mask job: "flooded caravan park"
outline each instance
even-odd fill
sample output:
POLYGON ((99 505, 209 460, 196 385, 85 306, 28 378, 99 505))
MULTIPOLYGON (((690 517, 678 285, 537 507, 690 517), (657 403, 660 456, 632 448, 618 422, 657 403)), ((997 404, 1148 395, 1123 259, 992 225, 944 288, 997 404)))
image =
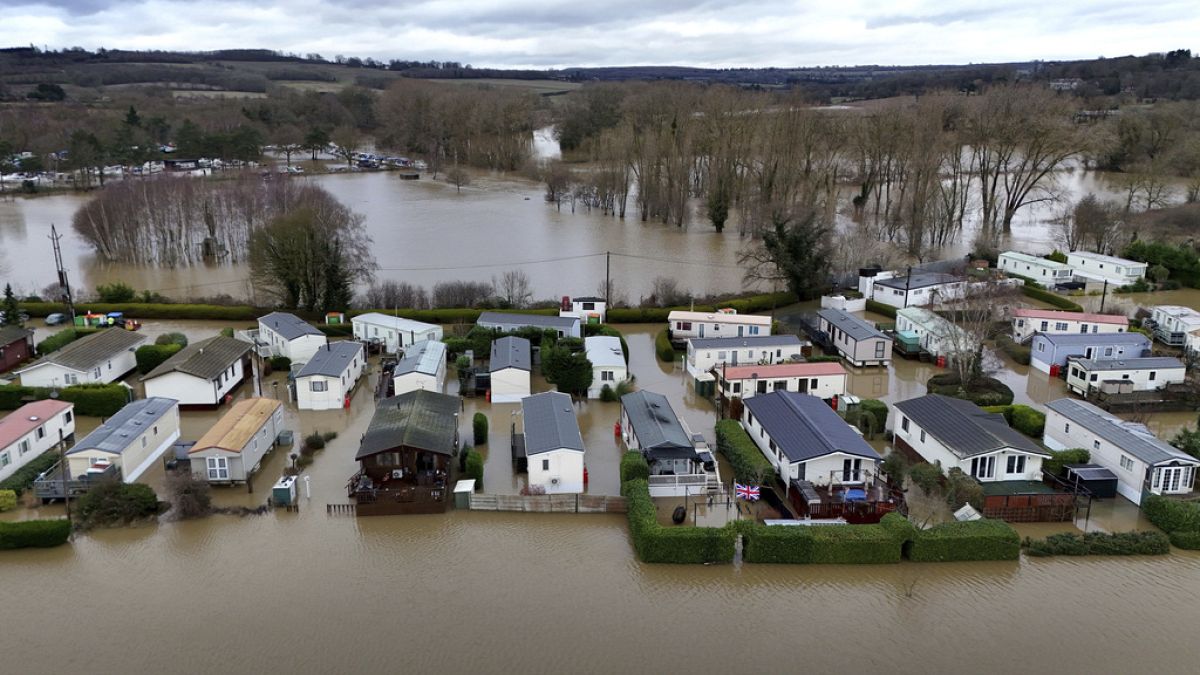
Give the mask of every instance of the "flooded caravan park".
MULTIPOLYGON (((340 432, 307 471, 311 495, 300 510, 89 532, 60 549, 11 551, 0 555, 4 604, 21 609, 0 634, 0 655, 26 672, 259 672, 285 667, 292 672, 728 672, 737 669, 828 672, 849 666, 898 672, 1128 672, 1153 662, 1164 672, 1191 672, 1196 668, 1193 628, 1199 618, 1200 554, 1177 551, 1159 558, 1024 559, 1019 562, 845 566, 655 566, 636 561, 623 516, 451 511, 445 515, 360 518, 327 515, 323 504, 345 502, 344 482, 354 469, 353 453, 371 415, 374 371, 345 410, 298 413, 288 405, 289 424, 298 430, 340 432)), ((652 340, 658 326, 623 326, 639 386, 664 393, 692 428, 711 434, 714 408, 687 388, 681 366, 655 361, 652 340)), ((593 492, 615 492, 618 450, 612 431, 617 405, 590 401, 577 407, 593 492)), ((484 487, 493 493, 519 490, 507 452, 507 425, 516 406, 466 399, 464 420, 480 409, 492 420, 484 487)), ((935 367, 899 360, 891 370, 854 370, 850 388, 859 395, 905 398, 923 393, 922 382, 935 367)), ((258 504, 289 459, 278 450, 267 461, 253 495, 240 487, 215 492, 221 505, 258 504)), ((1095 507, 1087 527, 1120 530, 1148 526, 1129 503, 1118 500, 1095 507)), ((215 322, 147 322, 146 331, 184 330, 195 339, 220 329, 215 322)), ((220 413, 187 411, 182 435, 195 438, 220 413)), ((1058 395, 1036 383, 1017 387, 1018 400, 1058 395)), ((1019 532, 1037 537, 1072 525, 1017 525, 1019 532)), ((5 514, 5 518, 61 514, 60 505, 5 514)), ((268 396, 283 390, 277 373, 264 383, 268 396)), ((159 488, 163 470, 157 467, 147 481, 159 488)))

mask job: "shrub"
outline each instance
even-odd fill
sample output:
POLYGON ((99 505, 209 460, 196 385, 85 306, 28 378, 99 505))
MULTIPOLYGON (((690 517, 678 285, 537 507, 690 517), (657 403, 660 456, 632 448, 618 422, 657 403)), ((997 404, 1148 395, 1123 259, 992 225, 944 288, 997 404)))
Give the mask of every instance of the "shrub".
POLYGON ((1064 264, 1068 262, 1068 258, 1067 254, 1055 249, 1049 254, 1045 256, 1046 259, 1064 264))
POLYGON ((179 345, 180 348, 188 346, 188 340, 187 336, 179 332, 169 332, 161 335, 157 337, 154 343, 156 345, 179 345))
POLYGON ((1134 283, 1121 286, 1115 289, 1113 292, 1118 294, 1141 293, 1145 293, 1151 291, 1152 289, 1151 285, 1144 279, 1137 279, 1134 283))
POLYGON ((1143 514, 1154 525, 1167 533, 1184 532, 1200 532, 1200 503, 1179 501, 1158 495, 1149 495, 1142 500, 1141 506, 1143 514))
POLYGON ((484 471, 484 459, 481 453, 473 449, 468 449, 466 453, 465 468, 465 472, 468 477, 476 481, 476 489, 482 489, 483 485, 484 471))
POLYGON ((1083 312, 1082 307, 1078 304, 1065 297, 1050 291, 1026 285, 1021 287, 1022 293, 1027 297, 1045 302, 1054 306, 1060 309, 1077 312, 1083 312))
POLYGON ((939 466, 923 462, 913 465, 909 470, 909 476, 913 484, 918 485, 927 496, 937 489, 942 479, 942 472, 939 466))
POLYGON ((647 480, 635 479, 623 482, 621 491, 627 502, 627 515, 634 547, 641 561, 647 563, 670 563, 689 564, 731 562, 734 555, 736 540, 736 531, 732 525, 720 528, 682 526, 669 529, 658 523, 656 508, 650 496, 647 480))
POLYGON ((14 509, 17 505, 17 492, 11 489, 0 489, 0 513, 14 509))
POLYGON ((107 285, 103 284, 96 287, 96 294, 99 301, 106 303, 125 303, 132 302, 136 297, 136 290, 127 284, 118 281, 107 285))
POLYGON ((872 564, 897 563, 901 560, 904 543, 911 536, 912 526, 900 514, 888 514, 880 524, 870 525, 806 526, 770 526, 744 521, 738 523, 743 536, 743 557, 745 561, 759 563, 818 564, 872 564))
POLYGON ((634 451, 628 451, 623 454, 620 464, 620 481, 623 483, 632 480, 647 480, 649 475, 649 469, 648 464, 644 457, 640 452, 634 451))
POLYGON ((670 363, 675 361, 679 357, 679 353, 675 349, 670 342, 668 329, 663 329, 656 335, 655 342, 655 349, 659 360, 670 363))
POLYGON ((208 516, 212 512, 210 484, 205 480, 194 477, 189 471, 174 471, 167 473, 165 484, 168 500, 171 506, 174 517, 180 519, 188 519, 208 516))
POLYGON ((1178 548, 1188 550, 1200 550, 1200 532, 1192 532, 1176 531, 1169 534, 1170 543, 1178 548))
POLYGON ((909 469, 909 460, 903 453, 896 451, 891 451, 883 460, 880 465, 881 472, 887 476, 890 483, 895 486, 903 486, 909 469))
POLYGON ((67 387, 60 392, 60 399, 74 404, 74 411, 76 415, 99 417, 106 417, 114 415, 129 402, 130 390, 125 386, 119 383, 102 384, 95 383, 89 384, 74 385, 67 387))
POLYGON ((1029 406, 1021 404, 1012 405, 1011 426, 1023 434, 1034 439, 1040 439, 1043 435, 1046 418, 1045 414, 1029 406))
POLYGON ((1015 342, 1007 334, 1001 334, 996 337, 996 344, 999 349, 1020 365, 1030 365, 1031 361, 1031 347, 1027 345, 1022 345, 1015 342))
POLYGON ((319 450, 324 449, 326 442, 323 436, 319 433, 314 432, 304 438, 304 447, 314 450, 319 450))
POLYGON ((119 525, 126 524, 156 514, 158 510, 157 496, 148 485, 137 483, 126 484, 118 480, 105 481, 93 486, 78 502, 77 511, 81 524, 86 527, 119 525))
POLYGON ((883 315, 893 319, 897 318, 896 317, 897 308, 893 306, 870 299, 867 299, 865 305, 866 310, 873 313, 883 315))
POLYGON ((977 561, 988 560, 1018 560, 1020 552, 1020 538, 1014 529, 1003 521, 986 519, 972 521, 943 523, 926 530, 916 531, 907 551, 911 561, 918 562, 977 561))
POLYGON ((842 360, 840 356, 836 355, 830 355, 817 354, 805 357, 805 361, 810 363, 831 362, 839 362, 842 360))
POLYGON ((613 388, 609 384, 604 384, 600 390, 599 399, 604 402, 615 402, 619 400, 619 397, 613 388))
POLYGON ((875 434, 883 430, 887 421, 888 409, 886 403, 876 399, 863 399, 855 411, 847 415, 847 421, 852 421, 864 434, 869 439, 874 438, 875 434))
POLYGON ((774 474, 774 467, 749 437, 738 421, 729 419, 719 421, 716 425, 717 450, 728 459, 732 467, 735 479, 739 482, 756 484, 774 474))
POLYGON ((54 450, 50 450, 35 458, 19 469, 7 478, 0 482, 0 490, 12 491, 18 498, 30 487, 37 476, 49 469, 59 460, 59 453, 54 450))
POLYGON ((329 337, 353 337, 353 324, 349 323, 337 324, 317 323, 316 328, 329 337))
POLYGON ((476 412, 473 417, 473 433, 474 445, 484 445, 488 443, 489 427, 489 422, 487 416, 481 412, 476 412))
POLYGON ((1065 465, 1072 464, 1087 464, 1090 460, 1090 451, 1083 449, 1067 449, 1058 451, 1050 451, 1050 457, 1043 459, 1042 466, 1043 470, 1047 471, 1053 475, 1061 477, 1063 476, 1065 465))
POLYGON ((288 357, 282 356, 275 356, 270 358, 268 362, 272 371, 290 371, 291 361, 288 357))
POLYGON ((183 348, 177 344, 156 344, 154 345, 145 345, 138 348, 135 353, 138 372, 142 374, 146 374, 150 372, 173 355, 183 348))
POLYGON ((321 435, 322 439, 327 443, 337 438, 338 434, 336 431, 322 432, 321 435))
POLYGON ((44 548, 59 546, 67 541, 71 532, 71 523, 65 519, 44 519, 13 522, 0 522, 0 550, 7 550, 33 547, 44 548))
POLYGON ((948 372, 932 376, 927 382, 928 393, 938 394, 970 401, 980 406, 1011 405, 1014 395, 1011 389, 998 379, 990 377, 978 377, 974 379, 970 387, 964 388, 960 383, 958 373, 948 372))
POLYGON ((1030 555, 1041 557, 1059 555, 1077 556, 1088 555, 1163 555, 1170 552, 1170 538, 1162 532, 1135 532, 1112 533, 1090 532, 1081 534, 1077 533, 1063 533, 1051 535, 1043 540, 1026 539, 1022 544, 1030 555))
POLYGON ((43 356, 58 350, 74 341, 91 334, 95 333, 99 329, 89 328, 67 328, 55 333, 37 344, 37 353, 43 356))
POLYGON ((231 327, 221 328, 220 335, 228 338, 233 338, 235 335, 235 329, 231 327))
POLYGON ((955 466, 948 471, 946 483, 946 501, 949 506, 956 509, 965 504, 969 504, 977 510, 983 509, 984 496, 982 486, 974 479, 955 466))

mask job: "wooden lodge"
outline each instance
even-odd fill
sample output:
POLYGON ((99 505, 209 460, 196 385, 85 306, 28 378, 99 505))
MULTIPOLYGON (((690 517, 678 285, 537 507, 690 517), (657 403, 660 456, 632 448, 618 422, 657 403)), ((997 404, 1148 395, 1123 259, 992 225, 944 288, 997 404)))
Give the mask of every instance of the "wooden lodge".
POLYGON ((355 457, 361 468, 347 483, 348 496, 356 502, 356 514, 360 516, 442 513, 446 511, 450 498, 449 484, 452 458, 458 446, 457 417, 460 407, 459 398, 424 390, 417 390, 380 401, 355 457))

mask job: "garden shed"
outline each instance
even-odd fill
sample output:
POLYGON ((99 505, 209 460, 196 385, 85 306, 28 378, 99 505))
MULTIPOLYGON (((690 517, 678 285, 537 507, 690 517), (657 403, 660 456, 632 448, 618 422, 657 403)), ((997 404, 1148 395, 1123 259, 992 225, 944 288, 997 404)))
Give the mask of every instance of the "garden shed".
POLYGON ((1112 470, 1096 464, 1075 464, 1065 466, 1066 472, 1066 482, 1072 485, 1077 485, 1087 489, 1094 497, 1108 499, 1116 497, 1119 478, 1112 470))

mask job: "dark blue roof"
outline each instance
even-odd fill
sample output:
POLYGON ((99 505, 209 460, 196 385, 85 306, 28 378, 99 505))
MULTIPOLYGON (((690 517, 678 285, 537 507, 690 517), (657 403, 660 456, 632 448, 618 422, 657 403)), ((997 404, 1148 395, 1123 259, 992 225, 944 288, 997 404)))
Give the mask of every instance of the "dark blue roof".
POLYGON ((787 391, 775 391, 767 394, 760 394, 745 400, 744 404, 752 413, 790 462, 801 462, 838 452, 879 461, 880 455, 826 403, 818 397, 787 391))

